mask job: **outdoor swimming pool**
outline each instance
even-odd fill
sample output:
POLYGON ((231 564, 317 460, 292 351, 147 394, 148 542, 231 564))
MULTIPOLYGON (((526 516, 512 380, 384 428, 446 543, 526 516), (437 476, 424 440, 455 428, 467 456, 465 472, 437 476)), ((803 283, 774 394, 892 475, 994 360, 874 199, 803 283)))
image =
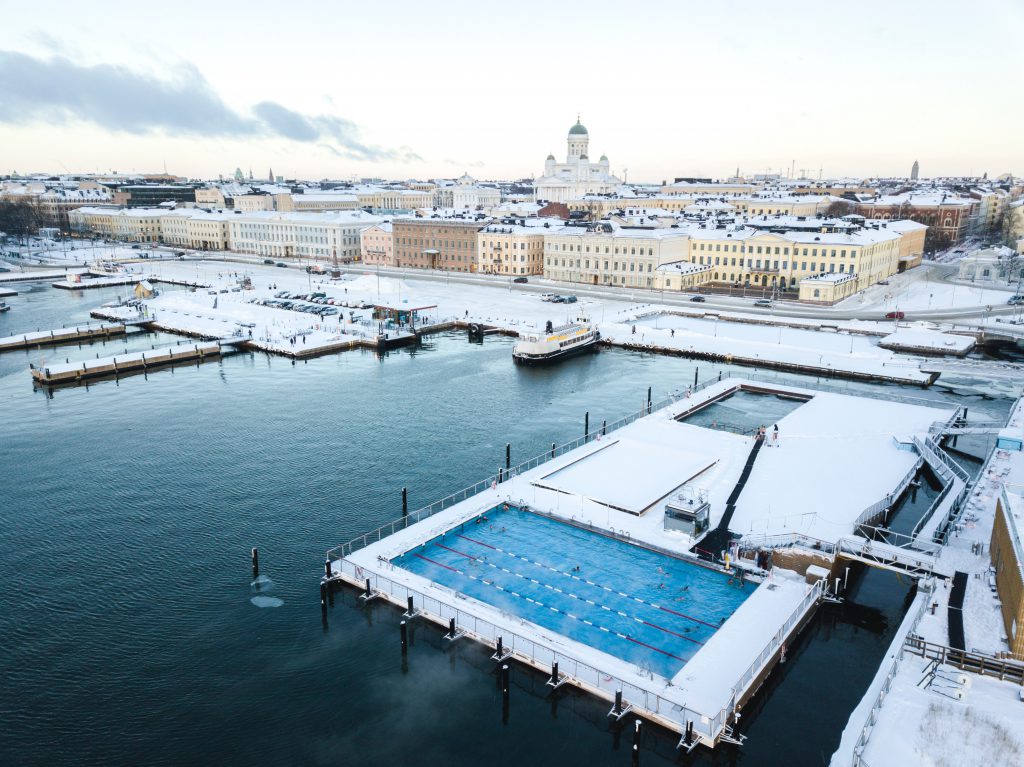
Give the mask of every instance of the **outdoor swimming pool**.
POLYGON ((393 564, 669 679, 685 664, 754 590, 757 584, 731 579, 728 575, 513 507, 506 510, 499 506, 392 560, 393 564))
POLYGON ((753 433, 760 426, 770 426, 803 404, 801 400, 769 393, 740 389, 725 397, 715 401, 679 420, 691 425, 749 434, 753 433))

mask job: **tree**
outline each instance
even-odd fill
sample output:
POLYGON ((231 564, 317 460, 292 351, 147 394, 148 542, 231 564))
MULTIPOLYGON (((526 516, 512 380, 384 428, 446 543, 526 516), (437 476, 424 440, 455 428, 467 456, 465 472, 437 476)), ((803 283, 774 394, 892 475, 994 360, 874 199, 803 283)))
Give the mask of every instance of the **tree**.
POLYGON ((33 200, 5 200, 0 202, 0 230, 8 235, 19 238, 24 243, 30 235, 36 234, 43 223, 44 218, 39 207, 33 200))
POLYGON ((850 202, 842 200, 836 200, 829 205, 825 211, 825 216, 828 218, 839 218, 851 214, 854 210, 853 206, 850 202))

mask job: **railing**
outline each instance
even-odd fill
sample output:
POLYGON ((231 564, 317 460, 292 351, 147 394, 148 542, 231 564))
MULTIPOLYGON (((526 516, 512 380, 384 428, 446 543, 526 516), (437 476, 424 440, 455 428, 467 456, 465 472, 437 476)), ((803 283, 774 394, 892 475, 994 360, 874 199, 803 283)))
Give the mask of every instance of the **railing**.
POLYGON ((979 652, 962 650, 927 641, 918 636, 908 636, 905 641, 905 649, 919 656, 936 660, 943 664, 954 666, 959 669, 1015 682, 1024 686, 1024 663, 979 652))
POLYGON ((965 483, 970 483, 970 474, 946 453, 938 443, 933 436, 929 436, 923 441, 915 436, 913 442, 918 451, 945 481, 949 481, 951 475, 957 476, 965 483))
POLYGON ((924 460, 922 457, 914 465, 904 477, 893 491, 884 498, 867 507, 857 518, 853 524, 853 529, 857 529, 861 525, 865 524, 889 507, 894 501, 898 499, 914 479, 924 460))
MULTIPOLYGON (((327 558, 332 561, 341 559, 360 549, 471 497, 489 488, 497 486, 499 475, 493 474, 476 483, 406 515, 394 520, 348 542, 332 548, 327 553, 327 558)), ((598 434, 614 431, 632 423, 648 414, 658 411, 685 398, 685 394, 674 394, 634 413, 607 424, 593 429, 589 434, 555 447, 514 466, 502 474, 503 480, 517 476, 540 465, 596 440, 598 434)), ((718 379, 713 378, 687 390, 692 395, 718 383, 718 379)))
POLYGON ((929 429, 929 436, 935 436, 940 435, 963 419, 964 406, 958 406, 951 417, 944 422, 940 421, 934 422, 929 429))
MULTIPOLYGON (((929 551, 912 552, 894 545, 880 541, 874 541, 858 536, 842 537, 832 542, 797 533, 744 537, 740 542, 741 549, 766 548, 777 548, 798 546, 831 556, 846 554, 869 561, 899 565, 909 571, 920 571, 931 572, 934 567, 934 558, 929 551)), ((927 544, 927 548, 938 552, 938 544, 927 544)))
MULTIPOLYGON (((456 592, 434 586, 439 595, 429 595, 374 572, 366 571, 345 558, 340 564, 340 573, 356 584, 364 584, 368 578, 373 590, 394 600, 396 604, 404 607, 411 596, 414 608, 446 625, 453 617, 457 628, 478 641, 495 646, 499 637, 503 647, 519 659, 542 668, 549 668, 557 661, 560 673, 570 677, 577 685, 613 700, 617 692, 622 692, 623 701, 678 727, 681 733, 691 721, 696 734, 713 744, 725 725, 729 709, 724 708, 713 716, 690 709, 678 701, 665 698, 653 691, 563 653, 542 641, 525 637, 506 627, 499 626, 457 606, 455 602, 460 598, 456 592), (440 594, 449 591, 452 599, 441 598, 440 594)), ((519 622, 518 618, 508 616, 510 622, 519 622)))
POLYGON ((869 767, 862 757, 863 752, 866 747, 878 717, 878 713, 884 701, 891 689, 893 681, 900 669, 906 648, 905 642, 907 637, 916 629, 927 607, 929 600, 926 592, 919 592, 915 600, 918 606, 904 621, 890 647, 900 644, 888 669, 884 680, 869 710, 857 740, 854 744, 851 763, 852 767, 869 767))
POLYGON ((813 603, 817 603, 821 598, 826 584, 824 580, 818 580, 808 589, 803 598, 774 636, 767 642, 758 656, 748 667, 733 686, 728 709, 730 713, 738 700, 758 676, 768 662, 782 646, 792 630, 802 619, 813 603))

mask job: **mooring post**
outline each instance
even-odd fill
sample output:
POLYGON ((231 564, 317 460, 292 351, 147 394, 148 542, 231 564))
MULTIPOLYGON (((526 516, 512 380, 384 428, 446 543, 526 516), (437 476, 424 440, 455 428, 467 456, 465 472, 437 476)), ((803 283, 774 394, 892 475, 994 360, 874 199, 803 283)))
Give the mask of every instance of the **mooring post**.
POLYGON ((635 720, 635 725, 632 749, 632 763, 633 767, 639 767, 640 761, 640 757, 639 753, 641 733, 641 721, 639 718, 635 720))
POLYGON ((506 456, 506 464, 505 468, 510 470, 511 452, 511 447, 510 443, 507 443, 505 452, 506 456))
POLYGON ((322 617, 322 621, 326 626, 327 620, 328 601, 327 594, 327 582, 321 582, 320 587, 320 594, 322 617))
POLYGON ((408 645, 408 632, 407 623, 404 619, 400 623, 401 647, 402 652, 404 655, 407 651, 408 645))
POLYGON ((584 432, 585 443, 589 438, 589 410, 585 414, 585 426, 584 432))
POLYGON ((622 690, 617 690, 615 694, 615 699, 613 711, 617 716, 621 712, 622 708, 622 690))
POLYGON ((409 595, 407 599, 407 615, 412 617, 414 613, 414 607, 413 596, 409 595))
POLYGON ((498 478, 498 482, 499 484, 503 482, 504 480, 504 469, 501 467, 499 467, 498 478))
POLYGON ((450 638, 454 639, 456 631, 456 622, 454 617, 451 617, 449 623, 449 634, 450 638))
POLYGON ((601 434, 602 436, 606 436, 606 429, 607 423, 606 419, 602 421, 602 425, 601 434))
POLYGON ((366 582, 365 589, 365 596, 368 600, 371 595, 371 583, 369 578, 367 578, 365 584, 366 582))
POLYGON ((251 551, 252 573, 252 579, 254 580, 259 577, 259 563, 258 548, 252 548, 251 551))
POLYGON ((652 387, 649 386, 647 392, 647 413, 650 414, 652 409, 652 387))
POLYGON ((685 731, 685 739, 684 741, 687 746, 691 746, 693 739, 693 724, 692 720, 687 720, 685 731))
POLYGON ((496 649, 495 653, 496 657, 500 659, 503 654, 503 639, 500 635, 499 637, 497 637, 496 649))
POLYGON ((722 371, 719 371, 718 378, 718 382, 721 382, 722 378, 722 371))
POLYGON ((402 515, 403 517, 407 516, 408 512, 407 487, 403 487, 402 492, 402 515))
POLYGON ((554 459, 556 454, 556 444, 552 442, 551 449, 551 458, 554 459))
POLYGON ((507 702, 509 697, 509 690, 510 686, 509 681, 510 677, 509 664, 503 664, 501 668, 501 683, 503 699, 507 702))
POLYGON ((553 684, 557 685, 559 678, 559 672, 558 663, 556 660, 552 665, 551 679, 553 684))
POLYGON ((332 578, 331 565, 330 559, 325 559, 325 578, 332 578))
POLYGON ((699 368, 695 368, 694 377, 694 386, 695 390, 698 384, 699 372, 699 368))

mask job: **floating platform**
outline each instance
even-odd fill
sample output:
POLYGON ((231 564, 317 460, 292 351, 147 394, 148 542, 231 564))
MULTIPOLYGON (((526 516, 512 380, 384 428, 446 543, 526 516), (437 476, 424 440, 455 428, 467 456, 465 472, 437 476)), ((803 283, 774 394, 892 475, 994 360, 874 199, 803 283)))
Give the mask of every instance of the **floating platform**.
POLYGON ((222 353, 222 345, 220 341, 177 346, 123 354, 71 363, 60 363, 38 367, 30 365, 31 374, 35 382, 41 385, 50 386, 74 383, 87 379, 139 372, 172 365, 196 363, 219 358, 222 353))
POLYGON ((87 274, 87 270, 80 269, 76 271, 60 271, 52 270, 48 271, 0 273, 0 283, 39 281, 46 280, 51 280, 63 278, 76 274, 87 274))
POLYGON ((62 328, 48 331, 41 331, 0 338, 0 352, 48 346, 88 343, 97 340, 105 340, 112 337, 123 336, 127 331, 124 323, 113 324, 89 325, 62 328))
POLYGON ((17 291, 4 288, 0 286, 0 298, 10 297, 19 295, 17 291))

